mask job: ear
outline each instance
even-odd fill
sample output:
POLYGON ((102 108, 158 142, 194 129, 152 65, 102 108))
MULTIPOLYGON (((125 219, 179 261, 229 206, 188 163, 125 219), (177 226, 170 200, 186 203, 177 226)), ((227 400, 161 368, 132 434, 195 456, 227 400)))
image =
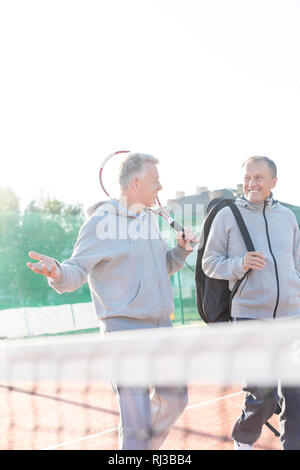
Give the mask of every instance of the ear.
POLYGON ((140 182, 139 178, 135 177, 137 178, 133 178, 130 185, 132 190, 136 192, 137 191, 139 190, 140 182))
POLYGON ((276 177, 272 179, 272 189, 276 186, 277 182, 277 177, 276 177))

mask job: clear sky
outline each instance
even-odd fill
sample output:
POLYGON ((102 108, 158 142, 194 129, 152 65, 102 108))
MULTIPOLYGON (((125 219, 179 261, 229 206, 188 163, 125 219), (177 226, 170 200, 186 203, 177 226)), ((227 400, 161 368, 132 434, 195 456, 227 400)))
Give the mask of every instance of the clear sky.
POLYGON ((162 201, 174 197, 177 190, 192 194, 197 186, 207 186, 211 189, 234 187, 241 181, 240 164, 250 155, 267 155, 278 164, 279 180, 275 196, 281 200, 300 205, 299 171, 300 145, 300 0, 28 0, 3 0, 0 4, 0 151, 1 159, 0 186, 11 186, 26 203, 43 192, 68 202, 81 202, 86 206, 103 198, 98 179, 99 164, 112 151, 124 148, 154 154, 160 159, 160 173, 163 186, 162 201))

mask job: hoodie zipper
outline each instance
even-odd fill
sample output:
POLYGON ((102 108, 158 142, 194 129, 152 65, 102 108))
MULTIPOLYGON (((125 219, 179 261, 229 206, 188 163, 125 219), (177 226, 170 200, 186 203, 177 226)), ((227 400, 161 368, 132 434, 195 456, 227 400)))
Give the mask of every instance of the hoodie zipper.
POLYGON ((264 205, 263 214, 265 222, 266 227, 266 231, 268 242, 270 252, 274 262, 276 278, 277 286, 277 298, 275 308, 273 314, 273 318, 277 317, 276 316, 276 312, 278 307, 279 299, 279 280, 277 263, 274 255, 272 251, 271 243, 269 235, 269 232, 267 220, 265 212, 267 201, 265 201, 264 205))

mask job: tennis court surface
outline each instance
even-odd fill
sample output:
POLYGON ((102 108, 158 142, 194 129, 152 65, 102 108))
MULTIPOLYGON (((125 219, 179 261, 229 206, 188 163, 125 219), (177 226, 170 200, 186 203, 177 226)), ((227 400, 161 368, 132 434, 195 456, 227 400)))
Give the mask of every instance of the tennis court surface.
MULTIPOLYGON (((67 338, 59 338, 1 342, 0 395, 1 402, 0 421, 0 449, 45 449, 62 450, 85 449, 111 450, 118 449, 118 430, 119 413, 109 380, 116 380, 119 384, 132 386, 153 383, 170 386, 188 383, 189 401, 187 408, 175 424, 161 449, 176 450, 232 450, 230 434, 233 423, 240 413, 244 395, 241 388, 244 379, 261 386, 274 386, 279 378, 288 386, 299 386, 300 348, 300 321, 294 320, 263 325, 252 322, 235 326, 191 327, 176 329, 144 330, 116 333, 102 339, 98 334, 67 338)), ((281 448, 279 439, 264 425, 262 436, 255 446, 257 450, 281 448)), ((278 418, 275 414, 269 422, 278 430, 278 418)))

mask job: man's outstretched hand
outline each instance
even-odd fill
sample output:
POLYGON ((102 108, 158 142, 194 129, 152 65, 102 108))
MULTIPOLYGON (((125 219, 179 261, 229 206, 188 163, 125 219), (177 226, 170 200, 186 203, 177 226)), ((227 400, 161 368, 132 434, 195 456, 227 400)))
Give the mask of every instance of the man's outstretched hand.
POLYGON ((34 251, 29 251, 29 256, 34 259, 39 260, 39 262, 33 264, 28 261, 27 266, 34 272, 49 277, 53 279, 58 279, 62 272, 60 268, 54 259, 48 256, 39 253, 34 251))

